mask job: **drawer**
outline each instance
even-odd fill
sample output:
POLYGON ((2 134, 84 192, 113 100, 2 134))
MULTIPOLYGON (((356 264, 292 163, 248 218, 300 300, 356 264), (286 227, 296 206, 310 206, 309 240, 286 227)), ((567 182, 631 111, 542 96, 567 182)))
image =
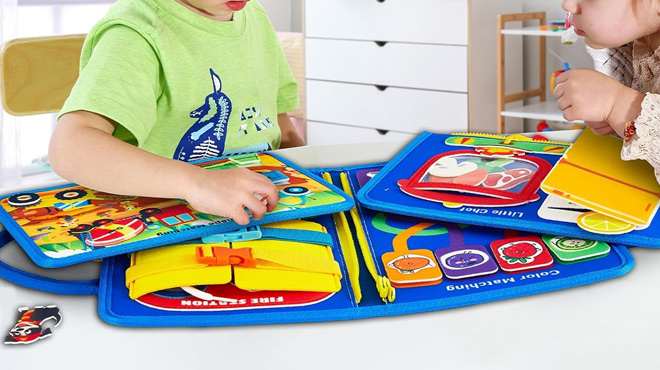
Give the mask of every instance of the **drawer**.
POLYGON ((424 130, 445 133, 468 130, 468 95, 464 93, 453 93, 429 90, 420 90, 389 87, 382 90, 373 85, 364 85, 311 80, 307 80, 306 86, 307 96, 307 118, 310 120, 370 128, 399 131, 416 134, 424 130))
POLYGON ((460 92, 467 92, 467 46, 458 46, 419 44, 390 43, 380 46, 374 42, 314 39, 306 39, 306 75, 308 79, 326 80, 398 87, 416 88, 460 92))
POLYGON ((359 40, 370 40, 461 45, 468 45, 468 0, 305 0, 305 37, 359 40))
POLYGON ((392 131, 386 132, 373 129, 351 126, 341 125, 312 121, 307 121, 307 145, 314 145, 351 144, 357 143, 372 142, 395 141, 409 141, 416 137, 416 135, 392 131))

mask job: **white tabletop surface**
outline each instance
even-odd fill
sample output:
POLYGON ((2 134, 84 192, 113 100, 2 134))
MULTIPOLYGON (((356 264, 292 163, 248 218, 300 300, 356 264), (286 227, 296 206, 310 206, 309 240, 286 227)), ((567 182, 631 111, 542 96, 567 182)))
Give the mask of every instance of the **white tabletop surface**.
MULTIPOLYGON (((104 323, 98 318, 96 296, 60 296, 21 288, 0 279, 0 331, 8 331, 15 323, 18 306, 58 304, 65 318, 52 337, 29 345, 14 346, 0 345, 0 369, 179 369, 200 368, 236 369, 372 369, 507 369, 659 369, 660 332, 660 251, 641 248, 632 248, 636 266, 625 276, 591 285, 549 293, 455 309, 403 316, 339 322, 219 328, 120 328, 104 323)), ((304 166, 334 166, 373 162, 390 159, 405 143, 311 147, 279 151, 282 155, 304 166)), ((91 263, 58 271, 48 270, 60 277, 93 277, 98 270, 98 264, 91 263)), ((15 245, 0 254, 4 262, 30 269, 27 259, 15 245)))

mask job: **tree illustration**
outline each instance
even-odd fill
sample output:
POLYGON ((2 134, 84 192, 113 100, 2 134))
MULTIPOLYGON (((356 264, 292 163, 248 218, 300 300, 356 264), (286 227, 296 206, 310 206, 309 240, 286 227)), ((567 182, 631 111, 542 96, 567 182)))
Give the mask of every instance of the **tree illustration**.
POLYGON ((212 139, 208 138, 200 144, 196 146, 191 155, 189 160, 196 160, 210 158, 218 157, 220 154, 218 147, 212 139))

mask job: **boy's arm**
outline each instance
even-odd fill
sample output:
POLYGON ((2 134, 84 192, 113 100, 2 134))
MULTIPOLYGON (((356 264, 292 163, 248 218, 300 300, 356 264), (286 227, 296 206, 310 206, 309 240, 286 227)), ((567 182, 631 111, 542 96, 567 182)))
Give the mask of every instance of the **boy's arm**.
POLYGON ((280 148, 289 148, 293 147, 304 146, 305 142, 294 126, 288 114, 284 113, 278 115, 278 123, 280 127, 281 131, 282 138, 280 148))
POLYGON ((250 221, 244 207, 251 210, 255 219, 260 219, 267 210, 272 212, 278 200, 278 190, 266 177, 242 168, 223 170, 207 170, 179 161, 158 156, 124 142, 112 136, 116 124, 104 117, 87 111, 75 111, 64 115, 59 119, 52 136, 49 149, 49 158, 54 171, 59 175, 71 181, 90 188, 111 193, 166 198, 176 198, 185 199, 192 207, 201 212, 234 218, 238 224, 245 224, 250 221), (255 197, 255 193, 261 194, 267 197, 267 207, 255 197))

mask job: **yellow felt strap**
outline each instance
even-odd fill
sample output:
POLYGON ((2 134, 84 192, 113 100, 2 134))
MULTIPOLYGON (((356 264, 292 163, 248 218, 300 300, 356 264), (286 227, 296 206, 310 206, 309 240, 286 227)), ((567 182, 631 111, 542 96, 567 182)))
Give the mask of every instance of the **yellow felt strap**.
MULTIPOLYGON (((376 268, 376 265, 370 250, 368 240, 367 240, 357 208, 355 206, 349 211, 356 231, 356 237, 366 265, 369 272, 376 283, 377 288, 379 295, 383 301, 393 302, 396 297, 396 289, 391 285, 390 281, 387 277, 379 275, 376 268)), ((344 191, 352 197, 353 195, 347 176, 343 171, 340 175, 340 180, 344 191)))
MULTIPOLYGON (((334 260, 331 248, 325 245, 320 245, 291 240, 275 240, 263 239, 243 242, 203 244, 181 244, 147 250, 134 253, 131 258, 131 265, 126 272, 126 285, 129 289, 129 296, 134 299, 145 294, 159 290, 182 286, 212 284, 225 284, 233 281, 238 288, 251 290, 285 290, 331 292, 338 292, 341 288, 340 282, 342 275, 340 265, 334 260)), ((325 232, 325 228, 320 224, 307 221, 290 221, 267 226, 277 228, 296 229, 325 232)))
POLYGON ((128 287, 131 283, 143 278, 175 271, 195 269, 207 267, 207 265, 197 263, 196 255, 192 254, 188 256, 179 256, 169 259, 162 259, 146 263, 133 265, 126 270, 126 286, 128 287))
MULTIPOLYGON (((304 246, 300 246, 299 252, 295 248, 287 250, 274 250, 255 247, 251 251, 252 256, 257 262, 255 268, 277 270, 301 271, 341 276, 341 270, 339 264, 332 259, 325 257, 312 256, 305 252, 304 246)), ((191 253, 187 255, 176 255, 151 261, 146 263, 133 265, 126 270, 126 283, 127 287, 133 282, 151 276, 179 271, 204 268, 210 265, 198 262, 197 255, 191 253)), ((209 244, 200 246, 204 255, 213 255, 213 249, 223 246, 209 244)), ((232 246, 237 245, 242 243, 232 243, 232 246)))
POLYGON ((292 270, 337 275, 341 276, 341 271, 339 265, 336 261, 326 258, 320 258, 315 256, 311 256, 301 253, 297 253, 290 251, 268 250, 252 249, 252 256, 257 260, 257 264, 256 268, 284 270, 292 270))
MULTIPOLYGON (((343 212, 333 213, 333 219, 336 227, 341 249, 345 259, 348 273, 349 280, 351 284, 352 290, 355 296, 356 303, 360 303, 362 297, 361 288, 359 282, 359 262, 357 256, 356 247, 353 240, 348 222, 343 212)), ((324 180, 332 183, 331 175, 327 172, 322 174, 324 180)))

